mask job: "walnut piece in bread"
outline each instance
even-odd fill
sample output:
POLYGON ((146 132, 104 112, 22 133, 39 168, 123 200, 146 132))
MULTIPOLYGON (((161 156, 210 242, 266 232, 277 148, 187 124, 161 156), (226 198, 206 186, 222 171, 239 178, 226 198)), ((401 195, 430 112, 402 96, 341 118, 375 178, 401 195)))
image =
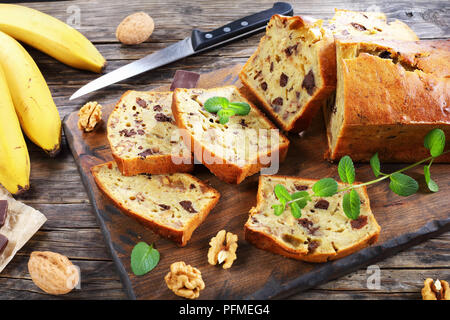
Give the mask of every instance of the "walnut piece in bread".
POLYGON ((134 45, 139 44, 145 41, 150 37, 153 32, 154 28, 154 21, 149 15, 144 12, 137 12, 126 17, 119 25, 116 30, 116 38, 122 43, 128 45, 134 45))
POLYGON ((173 291, 178 296, 189 299, 195 299, 199 297, 200 291, 205 288, 205 284, 202 278, 201 272, 196 268, 186 264, 182 261, 171 264, 170 271, 164 278, 167 285, 169 289, 173 291))
POLYGON ((66 256, 56 253, 48 251, 43 252, 35 251, 31 253, 31 254, 28 264, 28 269, 34 283, 45 292, 54 295, 66 294, 73 290, 78 283, 79 283, 80 277, 78 270, 66 256))
POLYGON ((225 230, 222 230, 217 233, 217 235, 211 239, 209 244, 210 248, 208 252, 208 263, 212 265, 221 264, 224 262, 223 269, 227 269, 231 267, 234 261, 237 257, 236 252, 238 245, 238 237, 234 234, 225 230))

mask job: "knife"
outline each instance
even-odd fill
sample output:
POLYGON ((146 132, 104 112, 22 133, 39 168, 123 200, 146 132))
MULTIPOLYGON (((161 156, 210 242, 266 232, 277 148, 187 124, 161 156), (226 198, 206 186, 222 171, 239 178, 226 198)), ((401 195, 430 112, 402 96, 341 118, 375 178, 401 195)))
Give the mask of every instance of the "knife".
POLYGON ((209 32, 203 32, 197 29, 193 30, 191 36, 184 39, 159 51, 121 67, 90 82, 75 92, 69 99, 72 100, 110 85, 142 73, 173 62, 178 60, 225 44, 232 41, 243 38, 264 30, 272 15, 277 14, 289 16, 293 16, 293 9, 290 4, 282 2, 276 2, 271 9, 265 10, 255 14, 242 18, 209 32))

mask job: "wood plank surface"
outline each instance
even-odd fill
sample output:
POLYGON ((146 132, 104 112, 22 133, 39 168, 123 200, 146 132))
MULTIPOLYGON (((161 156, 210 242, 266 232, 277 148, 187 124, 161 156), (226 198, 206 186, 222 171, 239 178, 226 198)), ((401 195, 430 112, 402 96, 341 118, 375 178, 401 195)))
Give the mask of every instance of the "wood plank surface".
MULTIPOLYGON (((57 299, 125 298, 121 283, 105 247, 97 222, 78 173, 76 166, 64 140, 62 151, 56 159, 50 159, 33 145, 28 143, 32 165, 31 192, 19 199, 44 212, 49 220, 0 275, 0 299, 44 299, 55 298, 45 294, 33 285, 26 270, 26 265, 29 253, 34 250, 50 250, 63 253, 75 261, 93 262, 89 265, 82 265, 82 288, 57 299)), ((78 1, 24 3, 24 5, 38 9, 65 21, 70 15, 68 11, 69 6, 76 6, 80 9, 81 23, 79 30, 91 40, 108 60, 107 72, 186 37, 195 26, 203 30, 213 29, 235 19, 271 6, 272 1, 182 1, 170 0, 161 5, 160 1, 129 0, 125 7, 121 1, 84 0, 78 1), (114 34, 116 27, 123 17, 136 11, 146 11, 154 18, 156 26, 154 34, 146 43, 135 47, 121 46, 116 40, 114 34)), ((433 276, 449 280, 450 258, 449 254, 450 234, 446 233, 409 249, 379 263, 383 285, 380 290, 366 290, 365 269, 292 297, 296 299, 415 299, 420 297, 419 293, 424 277, 433 276), (397 284, 409 283, 406 287, 397 284)), ((48 82, 62 117, 78 109, 84 102, 95 99, 104 104, 114 103, 124 90, 131 89, 141 90, 168 84, 177 69, 205 72, 245 61, 256 47, 260 34, 247 39, 182 60, 149 73, 110 87, 76 101, 69 101, 68 97, 82 85, 96 78, 96 74, 72 69, 33 49, 29 51, 37 62, 48 82)), ((364 10, 380 8, 388 17, 403 20, 423 39, 446 38, 450 36, 450 10, 447 1, 428 0, 410 1, 292 1, 295 14, 305 14, 320 18, 328 18, 332 16, 334 8, 364 10)))

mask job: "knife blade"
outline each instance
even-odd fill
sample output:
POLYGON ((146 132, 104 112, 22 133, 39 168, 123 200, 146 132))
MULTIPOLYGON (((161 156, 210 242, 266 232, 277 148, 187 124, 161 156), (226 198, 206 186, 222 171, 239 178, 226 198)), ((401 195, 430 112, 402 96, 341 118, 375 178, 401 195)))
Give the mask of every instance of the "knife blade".
POLYGON ((161 50, 146 56, 145 57, 123 66, 92 81, 80 88, 68 100, 72 100, 142 73, 173 62, 178 60, 201 52, 207 50, 218 47, 232 41, 249 36, 265 29, 267 23, 274 14, 287 15, 293 16, 293 9, 290 4, 282 2, 275 2, 272 8, 257 13, 234 21, 226 25, 209 32, 204 32, 197 29, 193 30, 191 36, 184 39, 161 50))

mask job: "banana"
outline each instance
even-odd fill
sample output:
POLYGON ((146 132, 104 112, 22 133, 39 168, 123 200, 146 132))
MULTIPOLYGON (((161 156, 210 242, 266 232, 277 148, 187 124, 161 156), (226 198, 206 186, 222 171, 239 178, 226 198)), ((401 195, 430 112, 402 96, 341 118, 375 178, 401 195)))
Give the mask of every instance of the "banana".
POLYGON ((74 28, 51 16, 34 9, 23 6, 10 4, 0 4, 0 30, 8 34, 14 38, 40 50, 60 61, 70 66, 80 69, 88 70, 100 73, 107 63, 104 58, 90 41, 74 28))
POLYGON ((29 189, 30 163, 28 151, 20 126, 18 118, 15 112, 13 103, 4 73, 0 66, 0 182, 11 194, 18 194, 29 189))
POLYGON ((33 59, 28 53, 15 39, 0 31, 0 64, 4 72, 17 115, 23 130, 30 140, 43 149, 51 156, 55 155, 59 152, 61 137, 61 120, 56 106, 52 98, 51 93, 39 69, 33 59))

